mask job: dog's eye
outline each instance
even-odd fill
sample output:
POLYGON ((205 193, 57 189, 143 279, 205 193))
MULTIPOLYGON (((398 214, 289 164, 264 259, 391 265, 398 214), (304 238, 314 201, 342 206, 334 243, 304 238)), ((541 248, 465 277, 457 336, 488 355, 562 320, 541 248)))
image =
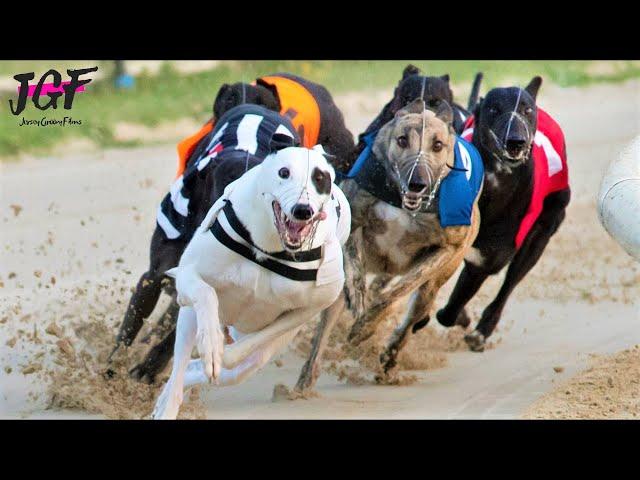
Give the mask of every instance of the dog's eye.
POLYGON ((530 107, 525 108, 525 111, 524 111, 526 115, 528 115, 532 113, 533 111, 534 110, 530 107))
POLYGON ((285 179, 289 178, 290 174, 290 172, 288 168, 284 167, 278 171, 278 175, 282 178, 285 179))
POLYGON ((396 140, 399 147, 404 149, 408 147, 408 140, 406 136, 398 136, 396 140))
POLYGON ((498 113, 498 109, 495 107, 490 107, 489 109, 489 113, 491 114, 495 114, 498 113))
POLYGON ((441 104, 441 100, 439 99, 432 99, 434 100, 430 100, 429 103, 430 106, 435 107, 439 106, 441 104))
POLYGON ((440 141, 435 141, 433 144, 432 149, 434 152, 438 152, 442 150, 443 148, 443 143, 440 141))

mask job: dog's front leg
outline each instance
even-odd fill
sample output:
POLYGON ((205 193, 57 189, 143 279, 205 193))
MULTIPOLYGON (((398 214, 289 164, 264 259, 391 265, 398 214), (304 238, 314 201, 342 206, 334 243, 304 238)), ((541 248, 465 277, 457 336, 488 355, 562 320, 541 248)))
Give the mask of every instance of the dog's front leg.
POLYGON ((198 352, 204 365, 208 379, 217 379, 222 367, 222 358, 224 347, 224 337, 220 323, 219 314, 219 301, 215 289, 205 282, 196 270, 195 265, 185 265, 169 271, 168 274, 175 275, 178 295, 178 303, 182 306, 193 306, 197 317, 197 331, 196 336, 198 352))
POLYGON ((425 259, 416 263, 405 275, 391 282, 387 288, 381 290, 376 301, 367 310, 354 324, 349 334, 348 339, 352 344, 357 345, 370 337, 374 333, 377 326, 390 310, 396 300, 405 296, 418 288, 430 278, 437 275, 438 271, 446 266, 457 249, 452 246, 445 246, 436 250, 425 259))
POLYGON ((197 324, 196 311, 190 307, 182 307, 179 312, 176 335, 174 361, 171 375, 157 401, 152 416, 153 419, 176 419, 183 398, 183 391, 185 372, 189 363, 192 350, 196 340, 197 324))
POLYGON ((226 347, 222 356, 224 368, 228 369, 232 369, 238 365, 250 355, 257 350, 262 348, 282 335, 301 326, 310 320, 321 311, 316 307, 307 307, 293 310, 283 313, 271 324, 259 331, 248 334, 240 339, 236 342, 226 347))

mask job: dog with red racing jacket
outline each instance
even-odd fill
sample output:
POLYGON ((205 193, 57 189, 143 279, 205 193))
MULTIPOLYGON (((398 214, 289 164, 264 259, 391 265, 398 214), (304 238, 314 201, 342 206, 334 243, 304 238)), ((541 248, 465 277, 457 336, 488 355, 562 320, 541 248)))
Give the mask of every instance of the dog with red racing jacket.
POLYGON ((517 87, 492 89, 476 108, 473 116, 467 123, 463 138, 472 140, 482 157, 485 170, 484 186, 479 205, 482 220, 477 238, 465 259, 465 265, 446 306, 436 313, 438 321, 448 327, 458 324, 466 327, 471 322, 464 307, 479 289, 488 276, 495 274, 508 265, 507 274, 498 295, 485 309, 474 331, 464 337, 471 351, 483 351, 486 340, 495 329, 510 294, 540 258, 549 241, 565 218, 565 211, 570 199, 565 140, 559 125, 545 112, 536 105, 536 97, 543 79, 535 76, 525 89, 517 87))

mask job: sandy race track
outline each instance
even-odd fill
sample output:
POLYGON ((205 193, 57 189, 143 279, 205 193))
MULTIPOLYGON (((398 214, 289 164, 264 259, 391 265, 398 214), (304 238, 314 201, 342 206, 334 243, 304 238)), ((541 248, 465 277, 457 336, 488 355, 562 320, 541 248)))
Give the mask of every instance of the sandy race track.
MULTIPOLYGON (((587 367, 593 354, 611 354, 640 344, 640 268, 607 235, 596 220, 595 199, 603 170, 624 144, 640 132, 640 81, 623 84, 564 89, 544 84, 539 97, 540 105, 556 117, 565 130, 573 195, 566 220, 538 264, 512 296, 490 349, 480 354, 467 351, 461 346, 461 329, 446 331, 433 323, 413 336, 401 361, 405 368, 406 386, 374 386, 365 367, 355 367, 339 353, 342 329, 337 330, 326 366, 317 387, 319 397, 294 401, 272 399, 275 384, 295 385, 311 326, 290 348, 243 385, 222 389, 208 387, 193 392, 181 414, 183 418, 502 418, 563 416, 562 395, 551 393, 553 405, 534 403, 587 367)), ((154 227, 156 207, 173 177, 176 156, 174 145, 30 159, 0 165, 0 418, 143 418, 150 413, 157 389, 128 380, 123 372, 149 345, 140 343, 117 361, 118 377, 108 381, 99 376, 114 335, 128 301, 130 289, 147 266, 149 240, 154 227)), ((360 132, 387 100, 387 93, 372 96, 353 94, 336 98, 353 132, 360 132)), ((501 276, 488 281, 469 308, 475 319, 500 285, 501 276)), ((596 388, 594 403, 616 401, 596 388)), ((441 305, 453 286, 450 281, 439 295, 437 306, 441 305)), ((612 416, 628 417, 623 408, 613 411, 612 416)), ((384 328, 393 328, 393 317, 384 328)))

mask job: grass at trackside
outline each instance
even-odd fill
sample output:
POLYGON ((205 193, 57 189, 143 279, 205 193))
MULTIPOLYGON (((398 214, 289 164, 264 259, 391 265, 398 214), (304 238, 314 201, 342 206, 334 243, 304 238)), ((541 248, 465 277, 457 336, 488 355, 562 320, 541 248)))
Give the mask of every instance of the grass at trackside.
MULTIPOLYGON (((333 93, 373 89, 392 88, 396 84, 407 61, 257 61, 253 62, 222 62, 217 68, 199 73, 179 74, 167 63, 157 75, 143 74, 137 77, 135 87, 128 91, 115 91, 107 81, 90 83, 86 92, 77 95, 71 111, 60 109, 41 112, 30 103, 20 117, 14 117, 9 110, 8 99, 14 95, 0 94, 0 157, 10 157, 22 153, 45 153, 58 143, 73 137, 88 138, 102 147, 124 145, 114 139, 113 128, 116 123, 125 122, 149 126, 186 117, 204 121, 210 115, 212 103, 219 86, 224 82, 249 81, 260 75, 281 71, 289 71, 323 84, 333 93), (22 116, 29 119, 60 118, 66 116, 82 120, 83 126, 55 127, 17 126, 22 116)), ((449 73, 454 84, 469 84, 478 70, 484 72, 483 92, 494 86, 517 82, 523 85, 534 75, 539 74, 547 81, 563 86, 579 86, 597 82, 613 82, 640 77, 640 62, 541 61, 410 61, 432 76, 449 73)), ((9 77, 29 70, 29 62, 0 62, 0 75, 9 77)), ((99 65, 105 74, 111 63, 93 61, 81 62, 73 61, 74 67, 99 65)), ((34 61, 32 70, 42 72, 51 65, 34 61)), ((61 61, 51 67, 58 67, 67 79, 61 61)))

